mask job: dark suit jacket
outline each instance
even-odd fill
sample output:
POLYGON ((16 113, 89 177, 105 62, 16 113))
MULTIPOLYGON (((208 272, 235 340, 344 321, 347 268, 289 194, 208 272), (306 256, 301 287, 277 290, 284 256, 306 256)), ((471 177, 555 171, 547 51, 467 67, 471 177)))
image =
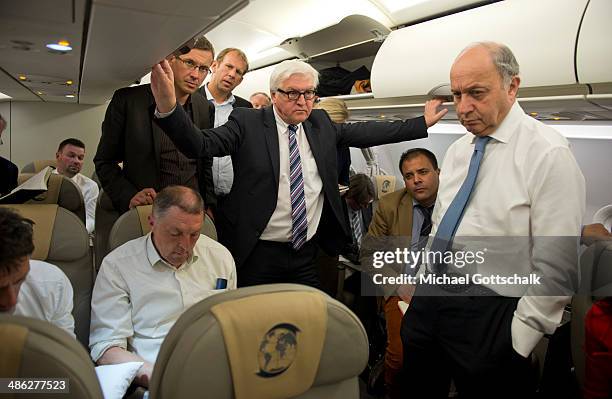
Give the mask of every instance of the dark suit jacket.
MULTIPOLYGON (((237 267, 241 266, 256 244, 276 207, 278 195, 279 169, 279 145, 276 123, 272 107, 257 109, 235 108, 226 124, 217 128, 198 131, 193 126, 180 106, 170 116, 156 120, 181 151, 191 157, 207 153, 213 156, 233 155, 234 185, 217 220, 221 231, 220 240, 233 254, 237 267)), ((342 248, 350 235, 338 188, 337 161, 337 146, 366 147, 427 137, 427 128, 423 117, 403 122, 334 124, 324 110, 313 110, 303 126, 323 184, 324 204, 317 236, 320 246, 330 254, 337 254, 342 248)))
MULTIPOLYGON (((127 211, 132 197, 141 190, 150 186, 157 191, 161 190, 159 175, 160 151, 160 136, 163 132, 154 121, 155 102, 149 85, 123 88, 116 91, 107 109, 102 126, 102 134, 94 160, 97 175, 105 191, 111 199, 115 208, 122 212, 127 211), (118 162, 123 162, 123 170, 118 166, 118 162)), ((206 203, 214 202, 214 196, 211 170, 212 157, 198 157, 197 173, 200 192, 206 203)), ((208 101, 196 92, 191 98, 194 121, 197 128, 210 128, 210 114, 214 114, 208 101)))
POLYGON ((0 157, 0 195, 7 194, 17 186, 18 169, 16 165, 7 159, 0 157))

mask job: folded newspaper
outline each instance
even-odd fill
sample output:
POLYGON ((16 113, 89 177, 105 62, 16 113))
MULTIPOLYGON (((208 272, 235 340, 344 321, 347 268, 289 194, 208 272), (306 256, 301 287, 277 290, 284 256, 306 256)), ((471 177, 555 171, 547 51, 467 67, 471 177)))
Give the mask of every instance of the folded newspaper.
POLYGON ((53 170, 52 167, 47 166, 20 185, 4 196, 0 197, 0 204, 22 204, 44 192, 47 191, 47 182, 53 170))

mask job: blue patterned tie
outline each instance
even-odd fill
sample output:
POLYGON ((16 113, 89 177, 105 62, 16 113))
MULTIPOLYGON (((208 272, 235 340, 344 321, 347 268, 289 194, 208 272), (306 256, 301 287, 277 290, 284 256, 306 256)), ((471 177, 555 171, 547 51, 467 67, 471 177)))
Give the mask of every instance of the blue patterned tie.
POLYGON ((470 163, 467 176, 443 217, 437 230, 434 240, 432 244, 431 251, 437 252, 438 251, 443 252, 448 249, 461 220, 475 183, 479 169, 480 164, 483 158, 486 145, 491 138, 488 136, 476 138, 475 148, 470 163))
POLYGON ((292 246, 295 250, 299 250, 306 241, 307 235, 306 201, 305 202, 304 185, 300 155, 296 135, 298 128, 296 125, 288 125, 289 135, 289 146, 290 178, 290 191, 292 214, 292 239, 291 237, 292 246))

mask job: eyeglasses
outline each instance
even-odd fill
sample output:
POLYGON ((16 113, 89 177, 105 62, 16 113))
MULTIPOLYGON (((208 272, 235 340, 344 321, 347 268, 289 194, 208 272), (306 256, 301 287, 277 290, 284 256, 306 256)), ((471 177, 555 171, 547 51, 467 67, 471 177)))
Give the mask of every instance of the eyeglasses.
POLYGON ((210 69, 208 66, 203 65, 199 65, 195 63, 191 60, 187 59, 186 60, 179 57, 174 57, 183 63, 187 68, 192 70, 196 70, 200 73, 205 75, 209 73, 210 69))
POLYGON ((287 91, 283 90, 279 88, 275 90, 286 95, 289 100, 294 101, 298 101, 299 97, 303 95, 305 100, 312 100, 316 95, 316 91, 312 90, 307 90, 302 92, 293 90, 287 91))

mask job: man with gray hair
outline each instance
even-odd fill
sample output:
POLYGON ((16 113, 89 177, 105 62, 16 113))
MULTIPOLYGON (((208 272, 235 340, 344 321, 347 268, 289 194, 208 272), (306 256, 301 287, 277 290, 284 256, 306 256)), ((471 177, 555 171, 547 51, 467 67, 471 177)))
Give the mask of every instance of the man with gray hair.
POLYGON ((253 108, 257 109, 269 106, 271 105, 271 99, 268 94, 267 94, 263 92, 256 92, 251 95, 249 99, 253 107, 253 108))
POLYGON ((130 241, 119 247, 104 258, 93 289, 90 335, 91 356, 98 365, 113 364, 135 361, 144 362, 136 377, 137 385, 148 386, 156 356, 165 337, 178 318, 187 308, 209 296, 227 289, 236 289, 236 274, 233 258, 225 247, 200 233, 204 217, 203 201, 199 193, 190 188, 179 186, 168 186, 156 195, 150 219, 151 233, 130 241))
POLYGON ((278 64, 270 76, 270 89, 273 106, 257 110, 240 108, 234 109, 227 123, 219 128, 198 130, 189 121, 182 109, 176 106, 172 70, 165 60, 153 68, 151 80, 157 106, 156 113, 158 124, 186 156, 196 157, 208 153, 213 156, 232 155, 235 168, 234 185, 216 219, 220 232, 220 241, 229 248, 236 259, 240 286, 284 282, 299 283, 318 287, 319 283, 314 263, 317 252, 316 240, 328 254, 337 254, 350 236, 338 188, 336 149, 341 146, 366 147, 427 137, 427 128, 442 118, 446 111, 437 112, 438 100, 429 101, 425 107, 425 116, 402 122, 371 122, 348 124, 334 124, 323 110, 313 110, 319 73, 308 64, 298 60, 289 60, 278 64))
MULTIPOLYGON (((404 354, 405 390, 415 397, 447 398, 452 377, 461 397, 477 398, 492 397, 531 397, 535 392, 529 356, 544 334, 552 334, 561 321, 564 307, 570 300, 571 283, 577 279, 577 248, 585 202, 585 181, 566 139, 555 130, 526 115, 516 100, 520 82, 518 63, 509 48, 499 43, 484 42, 471 45, 459 54, 450 71, 451 88, 458 118, 468 132, 448 148, 441 171, 439 190, 432 218, 431 252, 463 249, 483 250, 483 261, 473 268, 482 276, 538 276, 542 279, 522 289, 518 284, 480 283, 463 273, 468 279, 438 286, 418 285, 403 321, 401 331, 404 354)), ((457 277, 465 265, 450 261, 446 264, 427 264, 426 276, 457 277)))

